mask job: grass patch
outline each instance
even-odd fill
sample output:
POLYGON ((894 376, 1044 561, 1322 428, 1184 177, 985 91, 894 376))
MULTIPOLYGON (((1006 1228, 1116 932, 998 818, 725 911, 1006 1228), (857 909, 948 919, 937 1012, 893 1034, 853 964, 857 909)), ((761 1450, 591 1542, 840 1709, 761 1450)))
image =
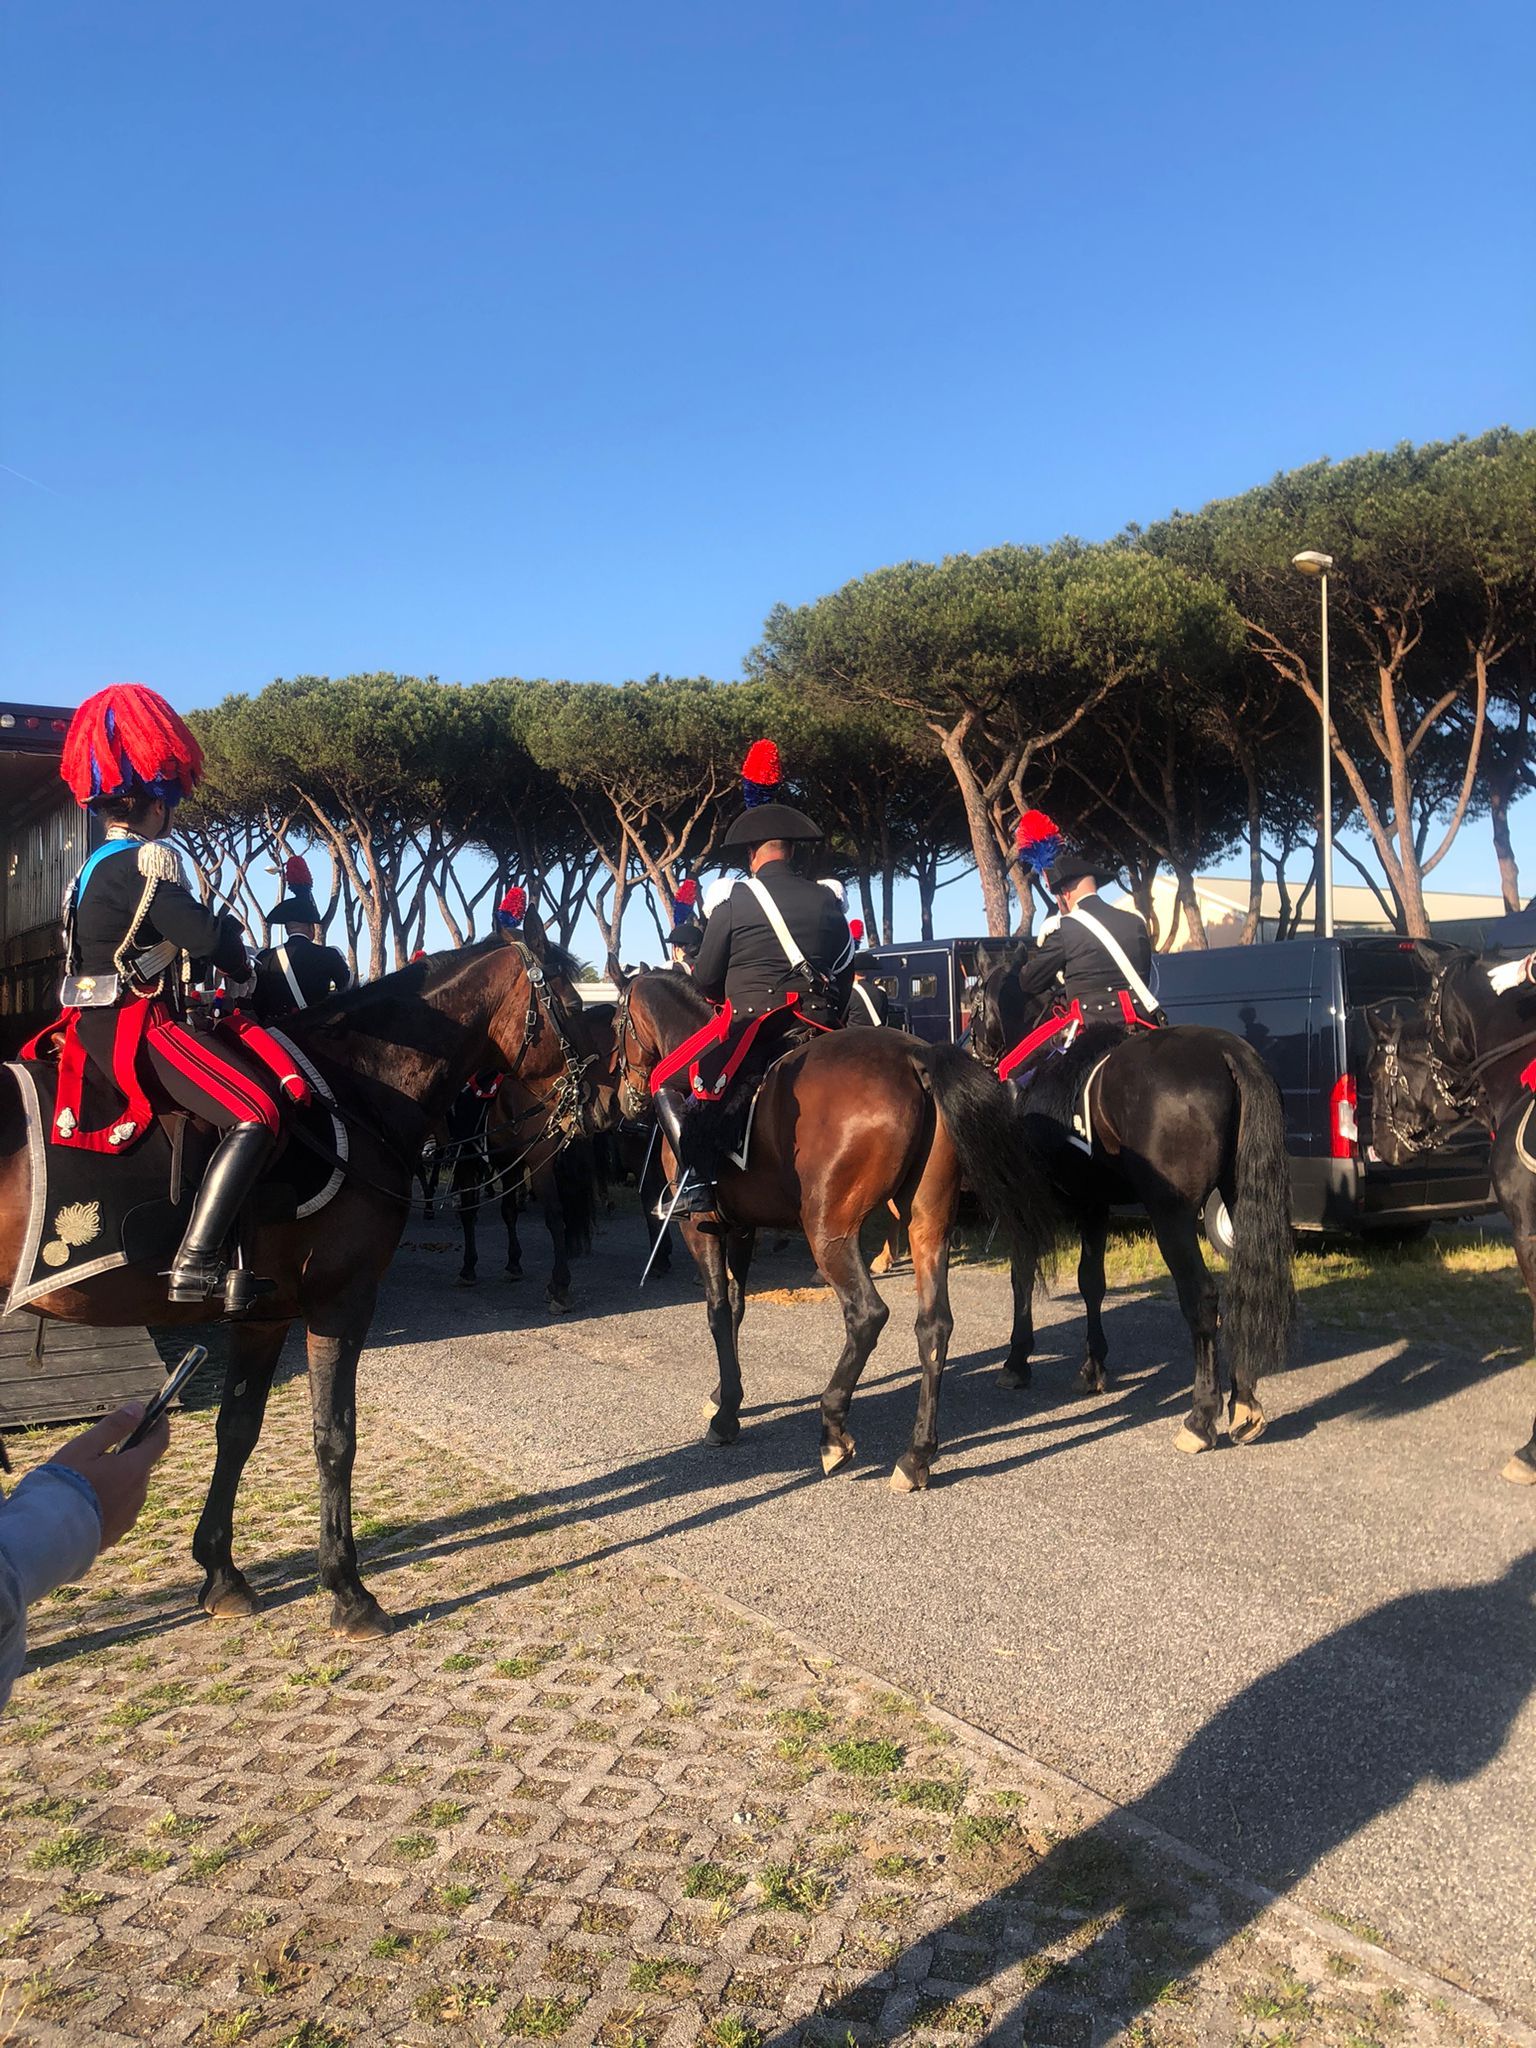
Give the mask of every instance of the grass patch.
POLYGON ((503 2024, 503 2034, 509 2037, 532 2039, 551 2039, 563 2032, 580 2010, 585 2000, 540 1999, 524 1996, 508 2012, 503 2024))
POLYGON ((641 1959, 632 1965, 628 1982, 630 1990, 643 1993, 658 1993, 681 1997, 692 1989, 701 1974, 701 1965, 667 1957, 641 1959))
POLYGON ((464 1673, 477 1669, 482 1661, 479 1657, 467 1652, 453 1653, 442 1661, 440 1668, 443 1672, 453 1674, 464 1673))
POLYGON ((895 1804, 943 1812, 958 1812, 963 1802, 967 1788, 967 1780, 911 1779, 900 1781, 890 1788, 889 1796, 895 1804))
POLYGON ((836 1769, 850 1775, 869 1777, 885 1776, 899 1769, 906 1753, 901 1745, 884 1738, 856 1738, 850 1737, 826 1745, 826 1754, 836 1769))
POLYGON ((759 1876, 765 1906, 771 1909, 789 1911, 810 1915, 824 1910, 833 1895, 834 1883, 830 1877, 803 1866, 773 1863, 762 1866, 759 1876))
POLYGON ((724 1900, 732 1898, 745 1884, 745 1874, 728 1865, 710 1860, 693 1862, 684 1876, 681 1888, 685 1897, 724 1900))
POLYGON ((831 1716, 819 1708, 790 1708, 776 1711, 772 1717, 774 1725, 792 1735, 813 1736, 824 1732, 831 1724, 831 1716))
POLYGON ((412 1817, 416 1821, 429 1823, 435 1827, 451 1827, 462 1823, 468 1815, 468 1807, 461 1802, 449 1799, 439 1799, 423 1805, 412 1817))
POLYGON ((760 2030, 739 2014, 725 2014, 712 2021, 706 2029, 707 2038, 717 2048, 761 2048, 763 2037, 760 2030))
POLYGON ((396 1839, 394 1846, 395 1852, 405 1861, 420 1861, 431 1857, 436 1851, 438 1845, 435 1836, 422 1832, 414 1832, 396 1839))
POLYGON ((88 1870, 101 1861, 106 1851, 106 1845, 99 1835, 67 1827, 34 1849, 28 1859, 32 1867, 39 1869, 62 1869, 78 1873, 88 1870))

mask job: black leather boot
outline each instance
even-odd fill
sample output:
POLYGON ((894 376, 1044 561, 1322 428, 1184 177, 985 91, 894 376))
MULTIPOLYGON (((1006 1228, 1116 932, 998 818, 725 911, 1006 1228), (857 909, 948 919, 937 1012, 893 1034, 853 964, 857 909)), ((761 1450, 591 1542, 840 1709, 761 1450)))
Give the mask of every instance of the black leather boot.
POLYGON ((223 1290, 226 1270, 224 1247, 239 1213, 270 1156, 275 1141, 272 1133, 262 1124, 241 1124, 226 1133, 213 1155, 197 1193, 183 1240, 170 1270, 168 1292, 171 1302, 203 1302, 223 1290))
POLYGON ((713 1184, 704 1180, 684 1162, 682 1154, 683 1134, 682 1118, 677 1100, 664 1086, 652 1098, 658 1122, 678 1162, 678 1180, 670 1185, 658 1201, 654 1213, 661 1220, 674 1216, 708 1214, 715 1209, 715 1192, 713 1184))

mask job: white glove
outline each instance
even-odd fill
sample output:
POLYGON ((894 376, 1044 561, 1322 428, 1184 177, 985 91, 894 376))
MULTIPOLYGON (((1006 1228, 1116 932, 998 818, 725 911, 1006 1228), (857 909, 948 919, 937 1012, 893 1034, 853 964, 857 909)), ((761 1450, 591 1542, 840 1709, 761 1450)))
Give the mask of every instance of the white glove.
POLYGON ((1536 953, 1517 961, 1505 963, 1485 970, 1491 987, 1496 994, 1502 994, 1536 978, 1533 974, 1533 965, 1536 961, 1536 953))

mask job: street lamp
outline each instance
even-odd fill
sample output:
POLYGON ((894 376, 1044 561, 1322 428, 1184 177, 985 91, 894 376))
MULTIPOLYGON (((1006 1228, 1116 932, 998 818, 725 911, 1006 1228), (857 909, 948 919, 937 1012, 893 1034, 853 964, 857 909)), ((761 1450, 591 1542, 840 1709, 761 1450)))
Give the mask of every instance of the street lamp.
POLYGON ((1328 573, 1334 566, 1334 557, 1316 550, 1305 550, 1292 557, 1292 566, 1303 575, 1320 578, 1321 610, 1321 693, 1322 755, 1322 890, 1323 936, 1330 939, 1334 934, 1331 778, 1331 730, 1328 621, 1328 573))

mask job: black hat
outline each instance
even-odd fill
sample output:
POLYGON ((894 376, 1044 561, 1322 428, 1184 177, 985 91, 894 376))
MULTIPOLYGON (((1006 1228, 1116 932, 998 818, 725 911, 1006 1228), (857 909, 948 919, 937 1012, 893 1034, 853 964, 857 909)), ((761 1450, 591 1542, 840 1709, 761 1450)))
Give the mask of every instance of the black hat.
POLYGON ((749 749, 742 770, 745 809, 724 834, 723 848, 749 849, 770 840, 813 841, 823 838, 822 830, 801 811, 776 800, 782 779, 778 749, 772 740, 756 740, 749 749))
POLYGON ((863 950, 852 955, 851 968, 854 975, 877 973, 881 964, 874 953, 868 950, 863 950))
POLYGON ((680 920, 667 935, 668 950, 676 949, 682 951, 689 960, 693 959, 699 951, 704 935, 702 925, 691 915, 680 920))
POLYGON ((1097 886, 1112 883, 1119 879, 1120 867, 1104 859, 1069 852, 1059 855, 1046 872, 1046 878, 1054 891, 1091 876, 1097 886))
POLYGON ((291 896, 285 897, 268 915, 268 925, 288 926, 306 924, 320 927, 322 920, 312 890, 306 887, 299 887, 294 890, 291 896))

